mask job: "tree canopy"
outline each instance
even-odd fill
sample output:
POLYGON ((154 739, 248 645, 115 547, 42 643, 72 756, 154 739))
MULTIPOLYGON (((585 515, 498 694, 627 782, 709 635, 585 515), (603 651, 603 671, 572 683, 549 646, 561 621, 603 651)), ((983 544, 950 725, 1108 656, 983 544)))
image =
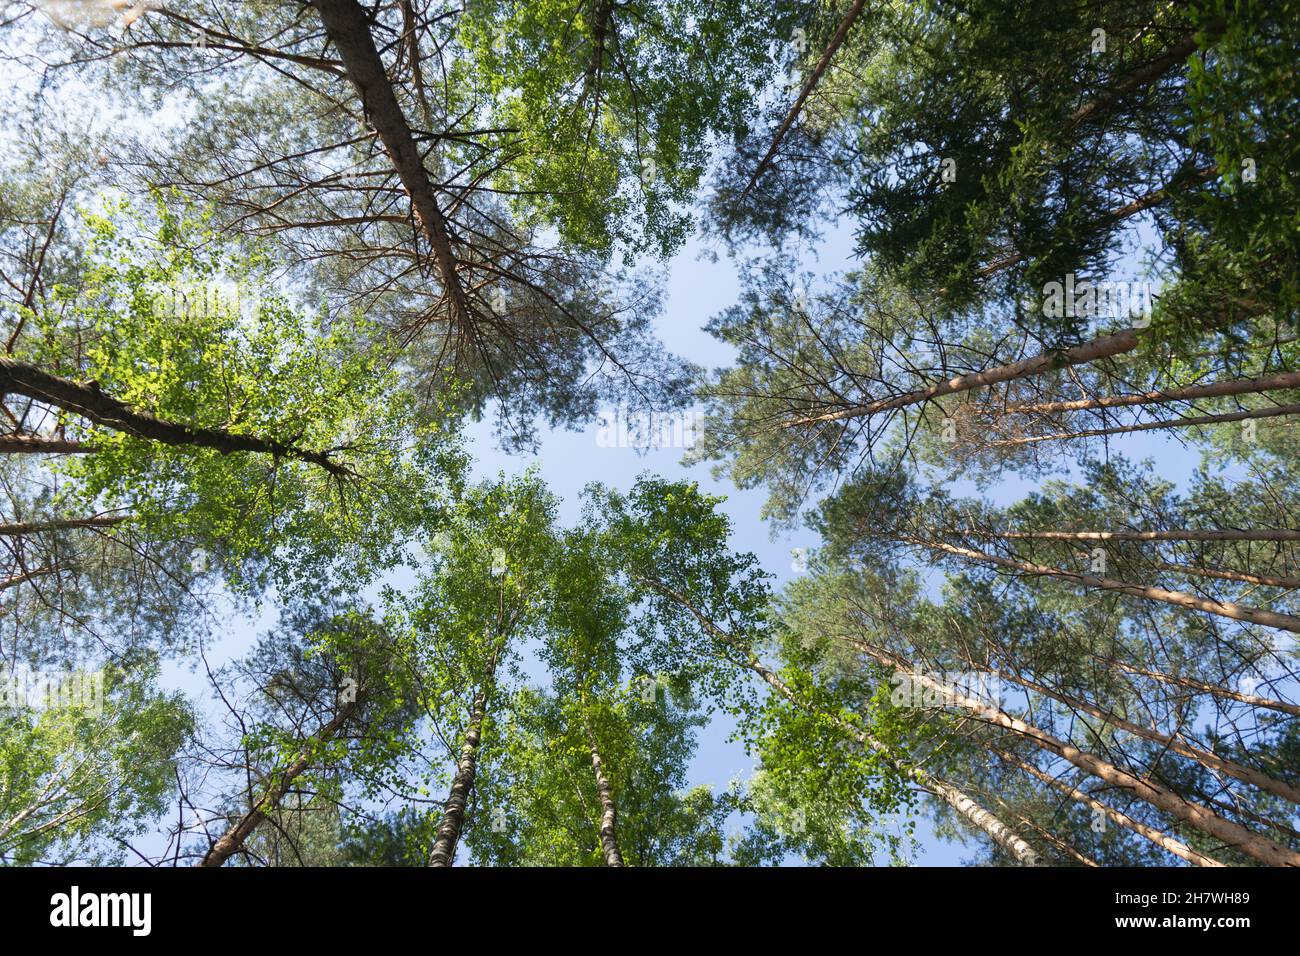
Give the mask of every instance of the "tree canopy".
POLYGON ((0 26, 0 61, 14 80, 0 123, 0 863, 234 866, 903 866, 956 841, 972 864, 1000 866, 1300 866, 1300 531, 1296 415, 1300 415, 1299 4, 1293 0, 1103 0, 1087 3, 686 0, 247 0, 36 0, 11 4, 0 26), (681 463, 628 479, 609 455, 555 462, 556 433, 587 430, 609 411, 699 420, 681 463), (684 273, 739 290, 715 315, 665 290, 684 273), (712 336, 716 352, 677 356, 665 347, 686 322, 712 336), (787 569, 760 538, 815 537, 787 569), (724 783, 717 752, 729 747, 751 766, 724 783))

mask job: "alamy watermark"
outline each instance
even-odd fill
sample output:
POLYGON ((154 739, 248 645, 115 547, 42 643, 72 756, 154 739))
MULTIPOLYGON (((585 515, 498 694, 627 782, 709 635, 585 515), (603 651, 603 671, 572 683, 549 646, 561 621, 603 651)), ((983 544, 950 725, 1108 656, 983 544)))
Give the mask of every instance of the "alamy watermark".
POLYGON ((67 893, 57 893, 50 897, 51 910, 49 920, 51 926, 66 928, 89 927, 128 927, 136 937, 149 936, 151 931, 151 893, 121 893, 82 891, 74 884, 67 893))
POLYGON ((11 669, 0 669, 0 710, 45 710, 78 709, 98 717, 103 714, 104 676, 103 670, 42 672, 21 666, 11 669))
POLYGON ((891 679, 891 702, 894 706, 920 709, 942 707, 948 704, 956 697, 962 697, 976 701, 986 706, 1001 709, 1003 699, 1002 680, 996 675, 981 671, 937 671, 926 672, 896 673, 891 679))
POLYGON ((621 406, 600 412, 596 437, 597 448, 631 448, 640 450, 659 449, 691 449, 696 443, 701 415, 693 410, 665 413, 645 411, 631 411, 621 406))
POLYGON ((1145 328, 1151 321, 1153 298, 1151 282, 1140 281, 1097 281, 1080 278, 1073 273, 1066 273, 1063 282, 1051 281, 1043 286, 1042 314, 1049 318, 1078 318, 1123 320, 1137 328, 1145 328))

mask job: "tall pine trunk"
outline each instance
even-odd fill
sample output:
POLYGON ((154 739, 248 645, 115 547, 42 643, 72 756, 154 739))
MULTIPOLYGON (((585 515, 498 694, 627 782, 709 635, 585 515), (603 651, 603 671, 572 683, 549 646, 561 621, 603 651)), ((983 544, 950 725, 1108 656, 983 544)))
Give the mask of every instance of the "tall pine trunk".
POLYGON ((1156 531, 1035 530, 1018 530, 992 531, 969 529, 957 533, 972 537, 1014 540, 1133 541, 1245 541, 1278 542, 1300 541, 1300 530, 1286 529, 1217 529, 1210 530, 1184 529, 1156 531))
POLYGON ((1300 632, 1300 617, 1235 604, 1204 599, 1192 594, 1149 586, 1137 585, 1012 558, 1007 558, 945 543, 902 536, 898 540, 930 549, 942 551, 971 560, 983 562, 1037 576, 1053 577, 1074 582, 1090 589, 1105 590, 1218 615, 1227 618, 1296 632, 1300 632))
POLYGON ((930 690, 948 705, 966 710, 988 723, 1005 729, 1040 748, 1053 753, 1111 786, 1127 790, 1154 807, 1267 865, 1300 866, 1300 852, 1273 842, 1153 781, 1139 777, 984 702, 968 697, 925 674, 909 672, 904 662, 886 651, 861 644, 863 651, 879 663, 907 676, 909 680, 930 690))
POLYGON ((428 240, 450 308, 452 323, 467 329, 474 320, 458 270, 458 263, 452 246, 450 230, 415 138, 400 104, 372 36, 368 10, 355 0, 312 0, 326 33, 332 42, 361 101, 362 111, 369 125, 374 128, 410 200, 413 212, 428 240))
POLYGON ((1255 585, 1293 589, 1300 589, 1300 578, 1280 577, 1253 574, 1244 572, 1159 563, 1154 566, 1156 570, 1165 571, 1185 576, 1200 577, 1233 581, 1255 585))
POLYGON ((50 531, 77 529, 95 529, 111 527, 130 520, 130 515, 101 515, 87 518, 74 518, 0 524, 0 536, 28 536, 50 531))
POLYGON ((1094 654, 1094 658, 1117 669, 1142 676, 1162 683, 1183 687, 1224 699, 1238 701, 1252 706, 1270 709, 1300 717, 1300 705, 1236 691, 1211 683, 1143 668, 1110 658, 1094 654))
POLYGON ((1053 441, 1062 441, 1175 428, 1217 424, 1300 414, 1300 405, 1289 405, 1246 410, 1231 413, 1191 416, 1183 418, 1050 434, 1026 436, 1017 438, 992 440, 986 443, 991 447, 1009 447, 1053 441))
POLYGON ((1210 770, 1228 775, 1293 803, 1300 804, 1300 789, 1284 781, 1278 780, 1256 769, 1242 765, 1187 742, 1179 736, 1164 733, 1132 722, 1090 702, 1013 673, 982 667, 970 661, 966 662, 997 679, 1005 679, 1064 704, 1067 708, 1088 714, 1110 725, 1140 738, 1160 744, 1172 752, 1195 761, 1210 770))
POLYGON ((1162 849, 1194 865, 1204 867, 1224 867, 1222 863, 1189 847, 1184 843, 1098 800, 1089 793, 1065 783, 1056 776, 1046 773, 1033 764, 995 748, 994 753, 1010 765, 1015 766, 1097 813, 1101 813, 1112 822, 1141 836, 1162 849))
POLYGON ((1261 393, 1272 390, 1300 388, 1300 372, 1287 372, 1262 378, 1234 380, 1203 385, 1083 399, 1012 405, 997 411, 1004 414, 1047 414, 1070 411, 1171 403, 1206 398, 1261 393))
POLYGON ((836 411, 786 421, 781 427, 788 428, 870 416, 882 412, 921 404, 937 398, 1048 372, 1066 366, 1085 364, 1131 351, 1138 346, 1140 329, 1132 328, 1070 348, 1045 352, 1020 361, 956 377, 921 389, 836 411))

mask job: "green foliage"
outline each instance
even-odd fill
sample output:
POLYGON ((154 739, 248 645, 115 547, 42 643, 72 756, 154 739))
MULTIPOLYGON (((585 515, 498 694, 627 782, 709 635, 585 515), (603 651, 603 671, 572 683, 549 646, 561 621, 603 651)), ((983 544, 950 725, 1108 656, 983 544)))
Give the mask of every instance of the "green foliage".
POLYGON ((662 694, 648 696, 638 682, 627 687, 611 687, 583 699, 524 689, 510 701, 509 716, 498 724, 502 743, 487 767, 479 793, 476 827, 470 840, 475 861, 486 865, 597 866, 603 863, 598 835, 601 809, 594 776, 588 730, 597 745, 617 809, 617 841, 627 866, 701 865, 719 862, 723 847, 722 826, 735 801, 686 788, 686 767, 695 750, 694 732, 705 722, 698 712, 677 706, 662 694))
POLYGON ((1239 307, 1263 309, 1280 323, 1294 325, 1300 297, 1294 266, 1300 254, 1300 222, 1296 212, 1300 151, 1292 133, 1300 119, 1300 86, 1295 82, 1294 65, 1300 53, 1300 10, 1294 2, 1230 2, 1226 0, 1201 0, 1190 5, 1190 16, 1201 31, 1222 23, 1225 28, 1206 55, 1190 60, 1183 117, 1193 142, 1202 143, 1223 177, 1210 188, 1188 197, 1177 206, 1190 222, 1176 237, 1184 243, 1182 297, 1189 311, 1208 302, 1236 301, 1239 307))
POLYGON ((82 287, 57 289, 52 307, 33 318, 41 332, 23 356, 56 374, 86 382, 142 413, 192 429, 213 429, 325 454, 347 470, 337 475, 316 463, 267 452, 233 452, 184 444, 170 445, 63 416, 67 432, 93 446, 94 454, 61 460, 66 508, 120 508, 154 536, 185 540, 227 562, 233 583, 251 591, 271 581, 282 587, 324 580, 333 570, 362 579, 401 560, 403 543, 429 526, 462 465, 455 440, 442 423, 424 424, 412 396, 401 388, 386 349, 363 319, 338 321, 322 329, 270 287, 257 258, 238 258, 204 220, 183 216, 158 203, 150 236, 141 217, 122 207, 90 220, 94 234, 82 287))
MULTIPOLYGON (((1168 863, 1134 828, 1106 832, 1087 800, 1235 864, 1248 857, 1068 757, 1090 752, 1287 847, 1296 839, 1278 783, 1297 785, 1294 647, 1201 601, 1296 614, 1295 562, 1282 533, 1251 540, 1113 539, 1094 549, 1062 531, 1295 528, 1294 435, 1213 427, 1179 433, 1204 444, 1205 467, 1184 484, 1082 442, 1055 459, 1020 446, 1121 413, 1190 403, 1116 394, 1262 376, 1295 366, 1300 222, 1296 215, 1299 17, 1296 0, 1107 0, 1082 6, 940 0, 867 4, 762 175, 747 185, 791 102, 777 70, 808 77, 844 11, 800 0, 480 0, 357 7, 380 60, 321 38, 319 9, 193 2, 105 39, 106 13, 63 37, 15 20, 31 51, 0 35, 0 56, 42 79, 11 124, 0 209, 0 260, 8 360, 63 380, 72 399, 6 397, 12 451, 49 435, 81 446, 0 468, 8 578, 0 578, 6 659, 47 663, 107 655, 103 706, 0 711, 0 862, 115 861, 177 795, 184 806, 214 790, 218 832, 253 809, 265 817, 234 859, 266 865, 423 865, 442 824, 449 777, 470 785, 460 843, 480 865, 595 866, 619 856, 632 866, 907 863, 923 794, 933 797, 939 834, 977 840, 981 863, 1025 863, 978 811, 997 815, 1049 863, 1168 863), (706 327, 735 356, 696 384, 708 417, 694 453, 742 488, 767 488, 766 517, 822 536, 811 570, 777 593, 756 556, 735 552, 723 501, 691 483, 644 477, 622 492, 594 484, 572 529, 536 471, 472 485, 455 423, 494 411, 508 446, 526 447, 539 425, 589 421, 603 399, 680 406, 697 370, 662 352, 649 332, 661 289, 629 274, 639 257, 680 251, 718 144, 726 144, 708 229, 731 245, 765 239, 777 252, 742 267, 742 297, 706 327), (216 583, 280 616, 246 657, 207 673, 220 708, 201 739, 189 703, 157 688, 162 653, 201 646, 211 611, 192 592, 216 583), (1112 317, 1145 330, 1139 345, 1078 366, 1060 351, 1107 332, 1110 318, 1040 308, 1050 284, 1072 275, 1152 279, 1154 314, 1112 317), (151 139, 124 131, 62 143, 70 90, 127 88, 171 126, 151 139), (754 760, 754 775, 721 791, 688 785, 699 731, 721 715, 754 760), (965 670, 1006 680, 992 706, 1067 742, 1056 746, 947 698, 902 693, 965 670), (851 226, 861 263, 821 282, 795 267, 832 214, 851 226), (1008 472, 1039 482, 1012 505, 972 496, 1008 472), (229 30, 210 60, 187 44, 194 23, 229 30)), ((1207 409, 1259 408, 1291 391, 1213 396, 1207 409)), ((189 855, 212 841, 183 818, 171 837, 189 855)))
POLYGON ((687 209, 709 158, 713 138, 742 132, 758 92, 766 87, 773 67, 772 49, 798 23, 804 3, 759 4, 748 0, 702 3, 695 0, 612 2, 474 0, 458 23, 459 36, 470 56, 466 79, 491 103, 484 126, 509 131, 509 150, 522 160, 496 172, 494 180, 508 196, 522 225, 552 225, 566 242, 604 252, 619 244, 629 256, 645 246, 666 257, 684 241, 690 222, 687 209))
POLYGON ((43 706, 47 701, 9 701, 0 714, 0 858, 9 865, 55 864, 88 859, 106 863, 121 862, 126 839, 144 831, 165 808, 170 798, 178 752, 193 730, 194 716, 182 694, 161 692, 156 686, 157 666, 144 662, 127 671, 109 666, 98 672, 64 676, 69 688, 100 682, 97 689, 43 706))

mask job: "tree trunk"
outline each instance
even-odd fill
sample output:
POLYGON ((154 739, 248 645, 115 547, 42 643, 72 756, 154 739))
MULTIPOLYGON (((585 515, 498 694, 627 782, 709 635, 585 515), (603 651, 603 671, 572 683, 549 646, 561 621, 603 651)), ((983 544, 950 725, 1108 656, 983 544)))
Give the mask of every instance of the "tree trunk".
POLYGON ((324 452, 311 451, 260 436, 232 433, 222 429, 193 427, 160 419, 148 413, 135 410, 123 402, 101 391, 97 385, 86 385, 51 374, 33 365, 7 358, 0 358, 0 394, 19 394, 81 416, 101 427, 170 446, 190 446, 214 449, 220 453, 253 452, 294 459, 320 466, 336 477, 344 477, 351 474, 345 466, 333 460, 324 452))
POLYGON ((83 442, 29 435, 20 435, 10 434, 0 436, 0 454, 86 454, 93 453, 95 448, 83 442))
POLYGON ((1251 574, 1243 572, 1198 568, 1189 566, 1162 564, 1153 566, 1158 570, 1189 576, 1235 581, 1260 586, 1278 587, 1292 589, 1300 589, 1300 578, 1277 577, 1251 574))
POLYGON ((314 746, 331 739, 354 713, 358 705, 355 700, 345 704, 334 718, 318 730, 298 759, 283 772, 278 783, 268 789, 256 803, 213 844, 197 866, 202 867, 219 867, 230 857, 241 850, 245 841, 273 809, 277 808, 296 780, 311 764, 314 746))
POLYGON ((449 227, 438 204, 433 186, 406 118, 402 111, 372 37, 366 11, 356 0, 311 0, 360 97, 364 116, 377 132, 411 201, 412 208, 430 244, 450 306, 452 320, 463 327, 469 327, 471 316, 457 269, 457 261, 452 249, 449 227))
POLYGON ((1099 868, 1099 864, 1067 842, 1039 825, 1025 815, 1015 812, 1011 806, 999 798, 998 802, 1008 811, 1014 814, 1023 825, 1036 832, 1049 844, 1055 847, 1074 859, 1082 865, 1091 868, 1099 868))
POLYGON ((986 443, 991 447, 1008 447, 1060 440, 1069 440, 1175 428, 1215 424, 1246 420, 1252 420, 1300 414, 1300 405, 1288 405, 1213 415, 1194 416, 1185 418, 1127 425, 1007 439, 992 440, 986 443))
POLYGON ((797 118, 805 103, 829 65, 835 53, 842 44, 865 5, 865 0, 854 0, 814 68, 803 84, 795 102, 786 114, 761 161, 756 167, 738 201, 743 201, 756 184, 776 154, 783 139, 797 118))
POLYGON ((1185 530, 1166 531, 1001 531, 966 530, 953 533, 974 537, 1013 540, 1029 539, 1040 540, 1107 540, 1130 541, 1260 541, 1277 542, 1300 541, 1300 530, 1284 529, 1265 529, 1185 530))
POLYGON ((1180 686, 1254 706, 1270 709, 1300 717, 1300 705, 1231 690, 1222 686, 1184 677, 1177 676, 1138 667, 1124 662, 1094 654, 1095 658, 1111 666, 1164 683, 1180 686))
MULTIPOLYGON (((1170 187, 1155 189, 1122 206, 1109 210, 1099 218, 1099 223, 1117 222, 1164 203, 1173 194, 1188 186, 1203 183, 1217 177, 1218 171, 1217 166, 1211 165, 1197 170, 1189 177, 1170 187)), ((1010 252, 983 266, 977 273, 982 278, 988 278, 1023 261, 1026 257, 1022 252, 1010 252)))
POLYGON ((1260 393, 1272 390, 1300 388, 1300 372, 1288 372, 1262 378, 1235 380, 1202 385, 1113 396, 1106 396, 1087 399, 1047 402, 1009 406, 998 411, 1004 414, 1046 414, 1069 411, 1170 403, 1205 398, 1260 393))
POLYGON ((487 706, 494 684, 496 668, 502 649, 500 638, 494 649, 482 683, 473 701, 471 716, 465 732, 456 772, 430 854, 428 865, 432 867, 449 867, 453 865, 456 850, 462 830, 469 796, 473 788, 477 767, 477 758, 487 706))
POLYGON ((617 811, 611 786, 604 773, 603 765, 594 735, 588 727, 587 733, 601 811, 599 834, 605 865, 611 867, 621 867, 625 866, 617 841, 617 811))
POLYGON ((60 566, 53 566, 24 571, 0 580, 0 590, 8 589, 38 578, 53 575, 68 569, 60 566))
POLYGON ((1224 864, 1191 848, 1184 843, 1153 828, 1102 802, 1077 787, 1072 787, 1030 763, 998 749, 991 748, 997 756, 1051 786, 1068 797, 1102 814, 1118 825, 1138 834, 1168 852, 1197 866, 1206 867, 1223 867, 1224 864))
MULTIPOLYGON (((1066 132, 1087 121, 1106 115, 1112 106, 1129 94, 1148 85, 1165 74, 1185 64, 1186 60, 1199 49, 1197 32, 1186 35, 1162 53, 1131 71, 1101 95, 1079 107, 1067 122, 1066 132)), ((1220 19, 1207 24, 1203 31, 1205 38, 1212 41, 1222 34, 1227 25, 1220 19)))
POLYGON ((1204 599, 1188 593, 1137 585, 1000 556, 939 542, 928 542, 912 538, 900 538, 898 540, 934 550, 940 550, 971 560, 980 561, 1033 575, 1055 577, 1077 582, 1087 588, 1110 591, 1214 614, 1227 618, 1300 633, 1300 617, 1204 599))
POLYGON ((1199 763, 1208 769, 1228 775, 1288 801, 1300 804, 1300 789, 1288 783, 1276 779, 1256 769, 1244 766, 1186 742, 1181 737, 1142 727, 1089 702, 1012 673, 982 667, 974 662, 966 661, 971 666, 999 679, 1006 679, 1025 688, 1053 699, 1069 708, 1088 714, 1110 725, 1142 738, 1159 744, 1171 751, 1199 763))
MULTIPOLYGON (((1183 64, 1199 48, 1195 33, 1187 35, 1160 54, 1126 74, 1095 98, 1087 101, 1077 108, 1067 119, 1060 135, 1064 137, 1081 124, 1096 120, 1107 115, 1116 103, 1128 95, 1150 84, 1183 64)), ((1170 188, 1158 189, 1105 215, 1104 219, 1118 221, 1163 202, 1170 192, 1170 188)), ((1026 257, 1020 253, 1012 253, 980 269, 980 275, 987 277, 1018 263, 1026 257)), ((1211 41, 1220 36, 1226 27, 1225 22, 1216 20, 1204 27, 1204 36, 1211 41)), ((1192 177, 1192 182, 1204 182, 1217 174, 1217 167, 1212 166, 1196 171, 1192 177)))
POLYGON ((1035 866, 1038 862, 1037 852, 998 817, 957 788, 919 770, 913 769, 908 773, 919 784, 945 802, 977 829, 982 831, 1022 865, 1035 866))
POLYGON ((782 423, 781 428, 787 428, 870 416, 880 412, 915 405, 941 397, 1004 382, 1020 379, 1067 366, 1085 364, 1131 351, 1138 346, 1140 329, 1130 328, 1070 348, 1044 352, 1020 361, 961 376, 924 388, 846 409, 795 419, 782 423))
POLYGON ((1153 806, 1268 865, 1300 866, 1300 853, 1269 840, 1160 785, 1139 777, 998 709, 964 695, 923 673, 909 673, 903 663, 891 654, 859 643, 860 648, 872 658, 933 692, 951 706, 966 710, 988 723, 1006 729, 1039 747, 1055 754, 1112 786, 1132 791, 1134 795, 1153 806))

